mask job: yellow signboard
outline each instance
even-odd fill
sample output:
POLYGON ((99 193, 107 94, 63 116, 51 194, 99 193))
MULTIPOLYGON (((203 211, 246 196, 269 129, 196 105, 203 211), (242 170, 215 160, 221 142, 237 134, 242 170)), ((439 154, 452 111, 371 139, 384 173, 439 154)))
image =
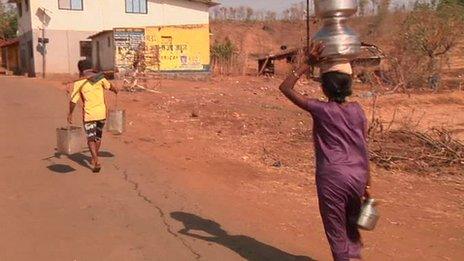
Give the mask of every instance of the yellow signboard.
POLYGON ((159 50, 159 64, 155 64, 147 63, 147 69, 154 71, 209 71, 210 67, 210 40, 209 25, 191 25, 173 26, 147 27, 145 30, 145 43, 148 50, 159 50))

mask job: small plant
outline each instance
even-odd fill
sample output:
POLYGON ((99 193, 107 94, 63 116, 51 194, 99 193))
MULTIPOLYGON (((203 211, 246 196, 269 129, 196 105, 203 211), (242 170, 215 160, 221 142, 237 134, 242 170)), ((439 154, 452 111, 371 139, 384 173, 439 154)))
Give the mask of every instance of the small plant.
POLYGON ((0 39, 5 39, 12 38, 16 37, 16 33, 18 28, 18 23, 16 14, 13 8, 8 6, 4 3, 0 1, 0 39))
POLYGON ((230 39, 226 37, 224 42, 220 42, 216 41, 211 47, 211 56, 212 60, 213 70, 218 72, 220 74, 229 74, 235 69, 236 71, 238 67, 236 63, 237 63, 236 55, 238 50, 236 46, 230 39))
POLYGON ((223 43, 219 42, 215 42, 211 48, 211 55, 212 57, 220 60, 227 61, 231 59, 235 53, 237 48, 236 47, 231 41, 228 37, 227 37, 223 43))

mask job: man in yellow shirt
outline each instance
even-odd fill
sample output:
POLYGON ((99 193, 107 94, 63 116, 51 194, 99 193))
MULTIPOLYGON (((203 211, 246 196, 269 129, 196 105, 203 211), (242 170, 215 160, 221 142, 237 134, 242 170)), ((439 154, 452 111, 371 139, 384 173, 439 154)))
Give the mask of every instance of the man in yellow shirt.
POLYGON ((83 105, 83 117, 84 127, 87 139, 88 146, 92 156, 93 172, 98 173, 101 168, 98 157, 98 153, 101 145, 101 141, 106 118, 107 111, 105 102, 104 91, 109 90, 117 94, 119 90, 107 80, 102 73, 99 74, 95 73, 90 69, 85 68, 82 74, 85 78, 74 82, 69 109, 68 122, 72 125, 72 115, 76 105, 79 100, 82 99, 83 105))

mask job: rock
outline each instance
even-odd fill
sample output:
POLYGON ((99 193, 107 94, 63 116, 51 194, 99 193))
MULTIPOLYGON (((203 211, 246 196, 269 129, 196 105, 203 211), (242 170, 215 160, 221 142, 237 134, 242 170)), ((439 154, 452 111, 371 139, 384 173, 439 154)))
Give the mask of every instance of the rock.
POLYGON ((278 168, 282 167, 282 165, 281 161, 276 161, 271 165, 274 167, 278 168))

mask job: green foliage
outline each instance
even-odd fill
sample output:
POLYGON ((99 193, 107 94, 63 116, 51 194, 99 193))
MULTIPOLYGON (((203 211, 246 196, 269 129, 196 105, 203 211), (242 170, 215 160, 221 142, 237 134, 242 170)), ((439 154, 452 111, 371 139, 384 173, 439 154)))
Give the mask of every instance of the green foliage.
POLYGON ((212 45, 211 50, 211 55, 212 57, 217 59, 226 61, 231 60, 234 54, 236 53, 237 49, 235 45, 233 44, 229 38, 226 38, 224 42, 223 43, 219 42, 216 42, 212 45))
POLYGON ((2 2, 0 2, 0 39, 5 39, 12 38, 16 37, 18 26, 17 16, 15 11, 13 10, 15 9, 7 8, 7 5, 2 2))

